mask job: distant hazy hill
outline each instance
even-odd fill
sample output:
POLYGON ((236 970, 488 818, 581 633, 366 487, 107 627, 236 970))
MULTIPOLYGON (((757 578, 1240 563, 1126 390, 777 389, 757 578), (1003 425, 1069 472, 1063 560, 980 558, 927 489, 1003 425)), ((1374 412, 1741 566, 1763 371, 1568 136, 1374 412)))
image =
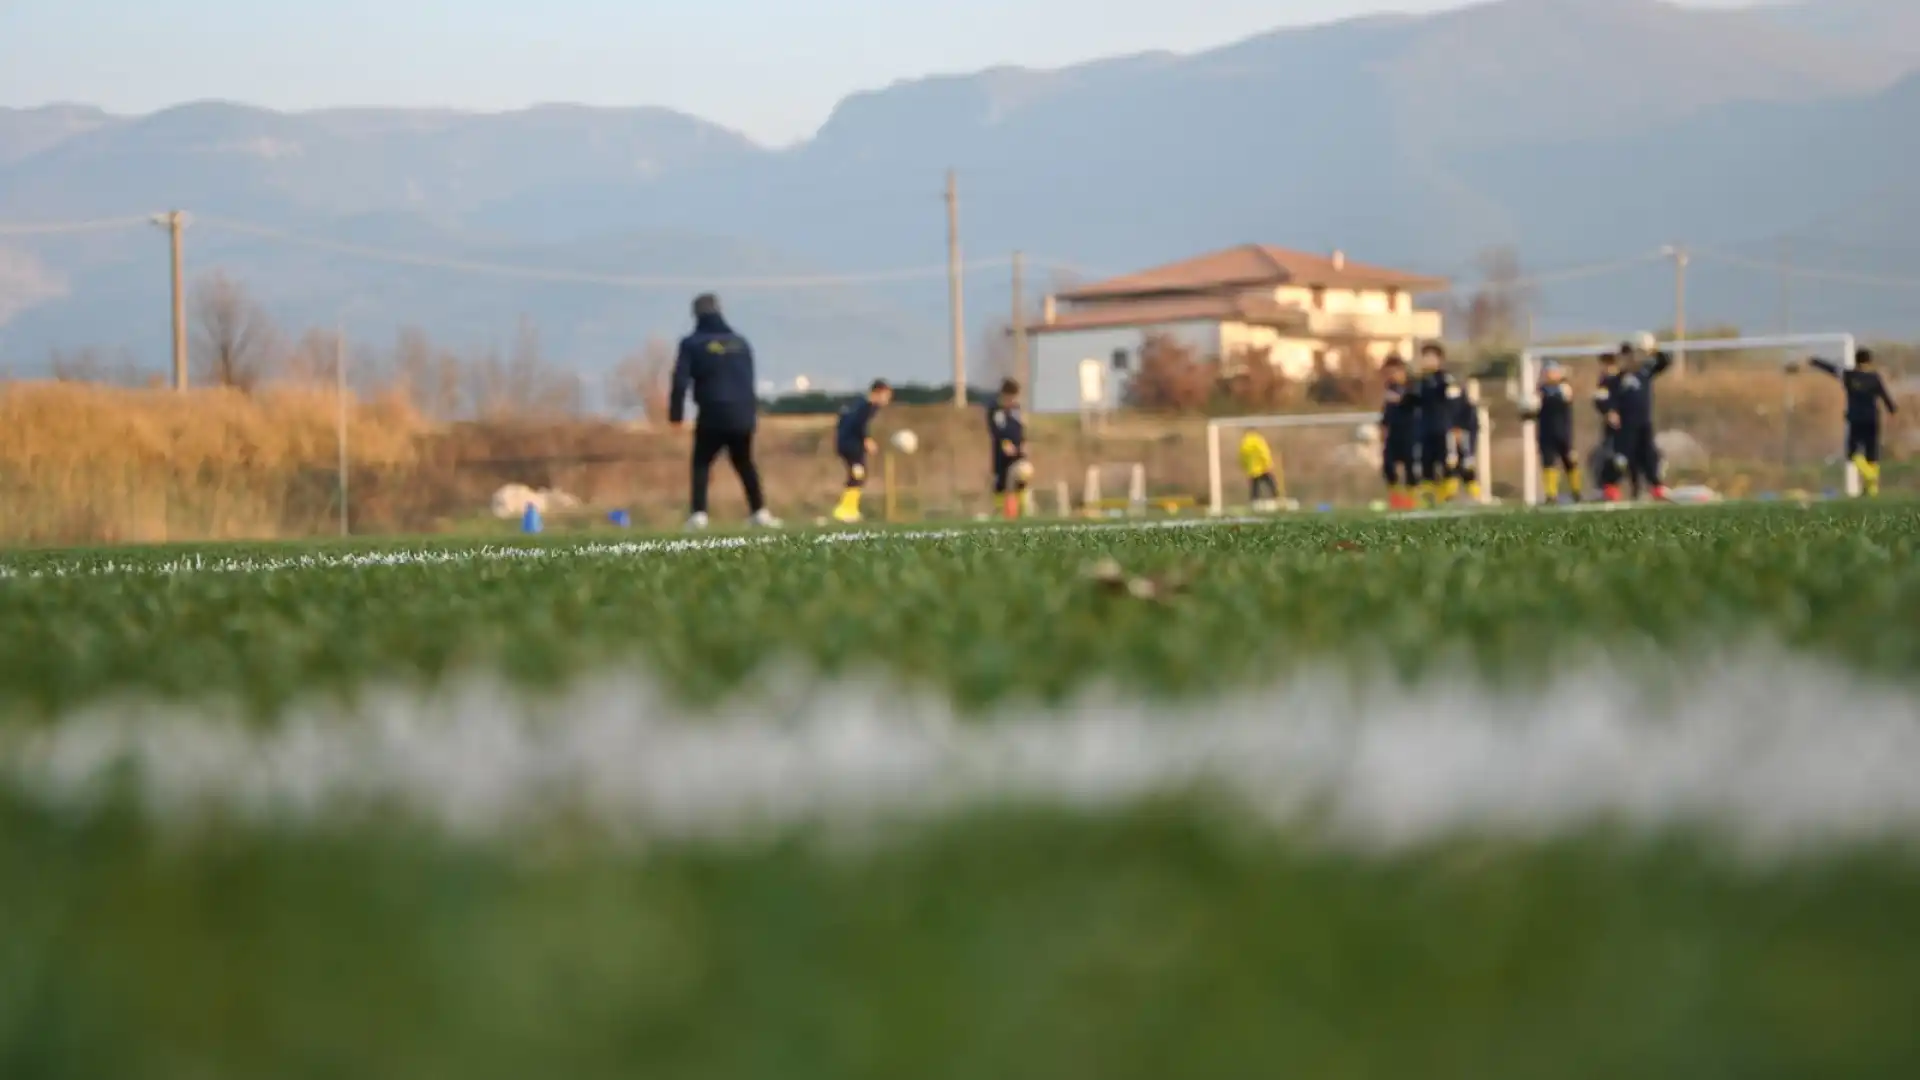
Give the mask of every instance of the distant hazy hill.
MULTIPOLYGON (((699 119, 657 109, 545 108, 494 116, 381 109, 288 115, 224 104, 191 105, 136 119, 73 108, 0 112, 0 220, 131 215, 174 206, 368 247, 406 249, 425 257, 704 280, 936 264, 945 258, 940 188, 949 165, 961 170, 963 239, 970 257, 1022 251, 1113 271, 1249 240, 1351 252, 1368 260, 1457 275, 1484 246, 1513 242, 1535 266, 1613 257, 1676 241, 1766 254, 1785 233, 1810 233, 1800 258, 1891 271, 1920 260, 1920 227, 1904 182, 1920 164, 1920 94, 1912 81, 1920 2, 1847 0, 1745 12, 1687 10, 1648 0, 1503 0, 1428 17, 1384 16, 1276 32, 1194 55, 1152 53, 1043 72, 1005 69, 911 80, 846 98, 812 141, 775 153, 699 119)), ((370 326, 417 324, 449 340, 501 339, 521 312, 539 321, 554 351, 587 366, 605 365, 645 334, 677 331, 691 287, 627 290, 388 265, 204 228, 192 238, 193 265, 230 267, 289 320, 330 322, 343 304, 370 326)), ((164 352, 164 250, 157 235, 0 240, 0 292, 22 280, 0 317, 0 348, 35 359, 52 344, 121 343, 158 363, 164 352)), ((761 340, 773 376, 939 378, 945 366, 944 285, 936 279, 896 286, 747 291, 733 302, 761 340)), ((1638 326, 1672 291, 1657 267, 1639 276, 1550 291, 1555 316, 1638 326)), ((1765 324, 1779 309, 1778 285, 1699 263, 1701 316, 1765 324)), ((1823 319, 1920 322, 1887 294, 1834 286, 1816 291, 1823 319)), ((1007 287, 996 278, 969 282, 974 337, 1008 308, 1007 287)))

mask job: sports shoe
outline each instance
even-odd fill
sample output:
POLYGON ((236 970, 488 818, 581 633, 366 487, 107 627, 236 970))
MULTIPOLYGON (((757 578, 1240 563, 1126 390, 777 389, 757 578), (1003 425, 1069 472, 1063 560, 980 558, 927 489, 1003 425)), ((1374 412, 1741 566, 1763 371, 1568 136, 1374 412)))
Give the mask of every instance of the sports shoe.
POLYGON ((753 513, 749 519, 749 524, 757 528, 776 529, 782 527, 782 522, 764 508, 753 513))
POLYGON ((709 526, 709 516, 705 513, 694 513, 688 518, 685 528, 689 531, 705 531, 709 526))

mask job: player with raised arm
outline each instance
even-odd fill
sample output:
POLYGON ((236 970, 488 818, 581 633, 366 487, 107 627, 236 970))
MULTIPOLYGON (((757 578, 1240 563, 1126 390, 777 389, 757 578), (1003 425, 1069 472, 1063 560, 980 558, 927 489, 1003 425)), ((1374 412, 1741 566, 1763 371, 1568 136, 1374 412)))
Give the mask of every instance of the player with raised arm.
POLYGON ((1389 507, 1396 510, 1413 510, 1416 506, 1415 486, 1419 479, 1419 402, 1417 394, 1408 384, 1407 362, 1397 356, 1391 356, 1383 364, 1384 387, 1380 423, 1382 442, 1382 470, 1388 493, 1389 507))
POLYGON ((992 471, 995 495, 1001 500, 1004 517, 1010 520, 1020 518, 1031 469, 1027 459, 1024 422, 1020 410, 1020 384, 1012 378, 1002 381, 997 397, 987 408, 988 429, 992 447, 992 471))
POLYGON ((1654 499, 1663 501, 1667 499, 1654 419, 1654 381, 1672 365, 1671 356, 1658 350, 1652 334, 1640 334, 1636 342, 1622 344, 1619 351, 1620 370, 1614 384, 1608 421, 1616 443, 1616 454, 1624 456, 1632 494, 1637 499, 1649 491, 1654 499))
POLYGON ((1838 363, 1820 358, 1811 358, 1809 362, 1814 367, 1839 379, 1843 386, 1846 399, 1845 412, 1846 430, 1845 453, 1860 475, 1864 494, 1871 499, 1880 495, 1880 413, 1883 405, 1889 416, 1898 412, 1897 407, 1874 364, 1873 354, 1867 349, 1856 350, 1854 369, 1844 370, 1838 363))
POLYGON ((1541 383, 1535 399, 1522 411, 1522 419, 1535 423, 1535 439, 1540 461, 1545 499, 1556 502, 1561 498, 1563 476, 1572 501, 1581 501, 1583 486, 1581 472, 1574 450, 1572 389, 1567 383, 1565 370, 1558 362, 1548 361, 1541 368, 1541 383))
POLYGON ((862 520, 860 503, 868 472, 868 458, 877 449, 870 433, 872 421, 892 399, 892 389, 884 379, 876 379, 863 397, 848 403, 841 408, 836 424, 835 451, 845 467, 845 484, 840 501, 833 512, 833 519, 844 524, 854 524, 862 520))
POLYGON ((1456 428, 1461 400, 1466 396, 1458 381, 1445 370, 1446 357, 1444 348, 1437 343, 1428 343, 1420 349, 1421 375, 1414 391, 1419 411, 1419 452, 1421 471, 1420 494, 1428 506, 1452 499, 1457 482, 1452 474, 1458 463, 1453 454, 1460 433, 1456 428))

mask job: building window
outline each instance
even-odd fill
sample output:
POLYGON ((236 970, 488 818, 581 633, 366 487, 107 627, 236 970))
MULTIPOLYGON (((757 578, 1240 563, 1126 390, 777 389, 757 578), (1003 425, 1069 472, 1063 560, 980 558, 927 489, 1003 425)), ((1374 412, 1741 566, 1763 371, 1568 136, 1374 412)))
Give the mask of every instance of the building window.
POLYGON ((1315 311, 1325 311, 1325 297, 1326 291, 1324 287, 1316 286, 1312 290, 1312 306, 1315 311))

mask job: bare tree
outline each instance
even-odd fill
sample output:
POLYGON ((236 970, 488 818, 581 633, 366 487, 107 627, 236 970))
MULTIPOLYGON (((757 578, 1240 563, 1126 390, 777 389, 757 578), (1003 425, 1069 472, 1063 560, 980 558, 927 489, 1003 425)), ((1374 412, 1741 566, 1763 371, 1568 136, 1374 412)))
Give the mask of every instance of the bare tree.
POLYGON ((1517 253, 1512 247, 1498 247, 1483 252, 1475 262, 1481 280, 1470 295, 1454 304, 1452 314, 1463 326, 1464 335, 1470 344, 1481 347, 1508 347, 1521 343, 1527 318, 1537 297, 1534 288, 1525 281, 1517 253))
POLYGON ((49 374, 55 381, 85 383, 132 388, 151 386, 158 378, 154 373, 142 371, 129 355, 123 352, 110 361, 96 349, 91 347, 72 352, 56 348, 50 354, 48 365, 49 374))
POLYGON ((1200 359, 1194 350, 1166 334, 1152 333, 1145 335, 1139 354, 1139 367, 1128 387, 1127 398, 1130 404, 1143 409, 1174 412, 1191 412, 1203 410, 1211 400, 1217 381, 1215 366, 1200 359))
POLYGON ((662 338, 649 338, 639 350, 624 357, 608 376, 608 396, 614 407, 626 412, 637 412, 653 423, 664 423, 668 419, 672 373, 676 358, 673 346, 662 338))
POLYGON ((218 270, 198 281, 193 292, 194 355, 199 367, 197 382, 249 391, 258 385, 277 361, 281 346, 279 334, 266 313, 243 286, 218 270))
POLYGON ((338 379, 337 368, 343 344, 337 331, 312 328, 306 330, 285 357, 284 374, 289 381, 304 385, 332 387, 338 379))
POLYGON ((548 418, 579 415, 584 405, 580 380, 574 372, 555 369, 546 362, 537 328, 528 317, 521 316, 512 351, 503 358, 495 348, 484 351, 468 367, 471 400, 478 418, 493 420, 512 418, 548 418))
POLYGON ((461 416, 464 403, 463 389, 467 380, 461 359, 453 352, 438 347, 422 329, 407 326, 401 330, 395 345, 391 363, 393 377, 413 407, 421 414, 445 422, 461 416))

